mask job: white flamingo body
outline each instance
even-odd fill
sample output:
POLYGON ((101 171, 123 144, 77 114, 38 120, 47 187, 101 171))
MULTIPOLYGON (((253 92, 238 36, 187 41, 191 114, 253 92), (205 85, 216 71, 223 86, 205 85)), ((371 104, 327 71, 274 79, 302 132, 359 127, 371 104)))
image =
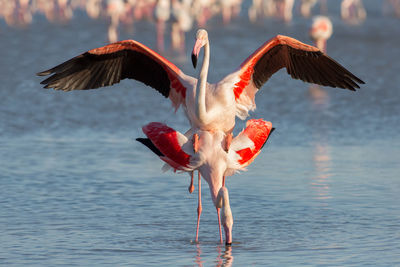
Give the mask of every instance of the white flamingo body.
POLYGON ((326 53, 326 45, 327 41, 331 36, 333 32, 333 28, 331 20, 327 17, 325 16, 316 16, 313 18, 313 22, 310 31, 310 36, 314 41, 315 45, 322 51, 326 53))

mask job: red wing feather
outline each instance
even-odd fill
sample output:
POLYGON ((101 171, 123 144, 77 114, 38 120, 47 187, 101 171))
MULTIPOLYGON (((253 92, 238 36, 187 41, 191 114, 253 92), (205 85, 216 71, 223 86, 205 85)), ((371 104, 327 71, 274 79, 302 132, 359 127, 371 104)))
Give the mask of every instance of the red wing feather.
POLYGON ((295 39, 285 36, 279 35, 266 42, 251 55, 240 65, 239 80, 233 87, 236 100, 239 99, 243 91, 249 91, 249 95, 255 94, 253 92, 260 88, 274 73, 283 68, 286 68, 287 72, 292 78, 302 80, 306 82, 313 83, 325 86, 336 87, 355 91, 355 88, 359 88, 358 84, 364 84, 364 82, 317 48, 303 43, 295 39))
POLYGON ((145 134, 151 141, 154 145, 164 156, 163 160, 170 164, 174 169, 181 169, 190 168, 190 156, 182 150, 182 143, 186 137, 185 137, 173 129, 164 124, 157 122, 153 122, 144 126, 142 129, 145 134))
POLYGON ((238 161, 241 167, 245 167, 249 165, 258 155, 266 142, 270 134, 273 130, 271 122, 268 122, 261 119, 253 119, 246 122, 246 127, 238 136, 236 140, 232 141, 240 140, 239 138, 244 136, 251 140, 252 146, 248 146, 243 148, 237 149, 235 152, 241 157, 238 161))

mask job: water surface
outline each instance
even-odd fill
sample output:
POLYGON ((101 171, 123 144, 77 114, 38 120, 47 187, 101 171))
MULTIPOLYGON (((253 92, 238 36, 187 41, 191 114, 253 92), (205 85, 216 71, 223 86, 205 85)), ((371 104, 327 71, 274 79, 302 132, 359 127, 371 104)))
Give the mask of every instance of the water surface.
MULTIPOLYGON (((89 49, 105 44, 107 22, 89 20, 85 14, 78 12, 70 23, 64 25, 50 24, 42 17, 36 16, 32 25, 24 29, 12 28, 1 22, 0 125, 0 263, 6 266, 75 266, 105 265, 240 266, 395 266, 400 265, 400 155, 400 75, 398 45, 400 41, 399 19, 382 15, 377 1, 365 1, 368 19, 361 26, 349 26, 340 20, 337 6, 329 6, 334 26, 334 34, 328 43, 328 53, 367 83, 357 92, 328 88, 310 89, 308 84, 291 80, 283 70, 272 77, 257 95, 257 109, 250 117, 270 120, 276 129, 268 144, 247 171, 227 179, 234 218, 234 245, 230 248, 219 245, 216 214, 207 189, 203 190, 203 212, 201 220, 199 245, 193 242, 196 227, 197 189, 192 195, 188 193, 189 178, 187 174, 161 173, 161 160, 133 139, 142 136, 141 127, 150 121, 161 121, 183 132, 189 127, 181 111, 174 113, 168 101, 155 91, 137 82, 125 81, 110 88, 66 93, 41 89, 36 72, 46 69, 89 49), (311 90, 322 90, 323 97, 315 98, 311 90)), ((249 23, 244 11, 242 16, 224 28, 217 18, 208 27, 211 45, 210 81, 216 82, 234 69, 261 44, 276 34, 286 34, 307 42, 309 21, 296 15, 293 22, 288 25, 270 18, 255 25, 249 23)), ((155 26, 147 22, 140 22, 135 25, 134 35, 122 31, 122 39, 133 38, 155 49, 155 26)), ((167 56, 188 75, 196 75, 189 61, 168 52, 167 56)), ((187 55, 193 43, 194 30, 187 35, 187 55)), ((245 124, 238 121, 236 132, 245 124)))

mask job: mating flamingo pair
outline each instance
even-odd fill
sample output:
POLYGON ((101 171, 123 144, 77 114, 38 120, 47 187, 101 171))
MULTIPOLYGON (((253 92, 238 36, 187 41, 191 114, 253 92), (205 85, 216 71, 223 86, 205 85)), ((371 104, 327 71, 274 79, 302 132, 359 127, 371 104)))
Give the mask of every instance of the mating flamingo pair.
MULTIPOLYGON (((207 80, 210 52, 210 46, 207 32, 201 28, 196 35, 196 40, 192 53, 192 63, 196 66, 200 51, 204 46, 204 57, 198 79, 188 76, 166 59, 144 45, 133 40, 126 40, 90 50, 46 71, 37 74, 41 76, 52 75, 41 82, 48 88, 65 91, 93 89, 114 84, 125 78, 135 79, 152 87, 171 100, 173 107, 177 109, 182 105, 191 127, 184 135, 161 123, 150 123, 142 128, 148 139, 138 139, 152 150, 173 169, 190 172, 192 179, 194 170, 199 170, 199 201, 196 240, 198 242, 198 232, 201 209, 200 173, 208 183, 213 201, 217 208, 221 243, 222 239, 220 216, 220 207, 223 211, 222 217, 227 245, 232 242, 232 227, 233 221, 229 205, 228 192, 225 186, 225 177, 247 166, 257 156, 272 130, 271 123, 260 120, 250 120, 245 130, 236 137, 232 136, 236 116, 244 120, 250 111, 255 109, 255 95, 261 87, 274 73, 283 68, 295 79, 326 86, 343 88, 355 91, 364 82, 317 48, 288 37, 279 35, 266 42, 244 61, 239 68, 216 84, 209 84, 207 80)), ((189 192, 194 189, 190 185, 189 192)))

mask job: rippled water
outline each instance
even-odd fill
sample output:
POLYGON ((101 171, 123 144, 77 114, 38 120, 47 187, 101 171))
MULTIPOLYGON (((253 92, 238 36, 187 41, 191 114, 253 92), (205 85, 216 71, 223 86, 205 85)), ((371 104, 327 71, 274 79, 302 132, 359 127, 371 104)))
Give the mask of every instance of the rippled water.
MULTIPOLYGON (((360 26, 348 26, 339 19, 338 7, 330 7, 335 32, 328 44, 328 53, 368 83, 356 92, 327 88, 316 98, 307 84, 291 80, 283 71, 274 76, 257 95, 257 110, 250 117, 270 120, 276 128, 267 145, 248 171, 227 179, 235 222, 233 230, 234 245, 230 248, 219 245, 216 213, 207 190, 203 190, 203 211, 200 228, 200 244, 194 243, 197 201, 196 191, 191 195, 186 191, 190 181, 186 174, 161 173, 161 161, 133 139, 142 135, 141 126, 151 121, 162 121, 181 131, 189 128, 181 111, 175 114, 160 94, 136 82, 126 81, 111 88, 67 93, 41 89, 36 73, 89 49, 103 45, 106 40, 106 22, 89 20, 83 13, 76 13, 73 21, 66 25, 49 24, 40 16, 34 18, 34 24, 25 29, 9 28, 1 21, 0 125, 0 264, 6 266, 20 265, 35 266, 74 265, 87 266, 114 265, 230 266, 295 266, 393 266, 400 265, 400 89, 400 71, 398 47, 400 40, 400 20, 382 16, 378 1, 365 1, 369 18, 360 26)), ((307 33, 309 21, 296 15, 290 26, 271 19, 252 25, 244 15, 224 28, 218 19, 210 23, 211 60, 210 81, 215 82, 234 69, 264 41, 279 33, 290 35, 309 43, 307 33)), ((124 31, 122 39, 133 38, 155 49, 154 25, 140 21, 135 26, 134 36, 124 31)), ((169 57, 188 74, 196 75, 189 62, 168 53, 169 57)), ((187 51, 193 44, 193 31, 188 34, 187 51)), ((238 122, 238 131, 244 122, 238 122)))

